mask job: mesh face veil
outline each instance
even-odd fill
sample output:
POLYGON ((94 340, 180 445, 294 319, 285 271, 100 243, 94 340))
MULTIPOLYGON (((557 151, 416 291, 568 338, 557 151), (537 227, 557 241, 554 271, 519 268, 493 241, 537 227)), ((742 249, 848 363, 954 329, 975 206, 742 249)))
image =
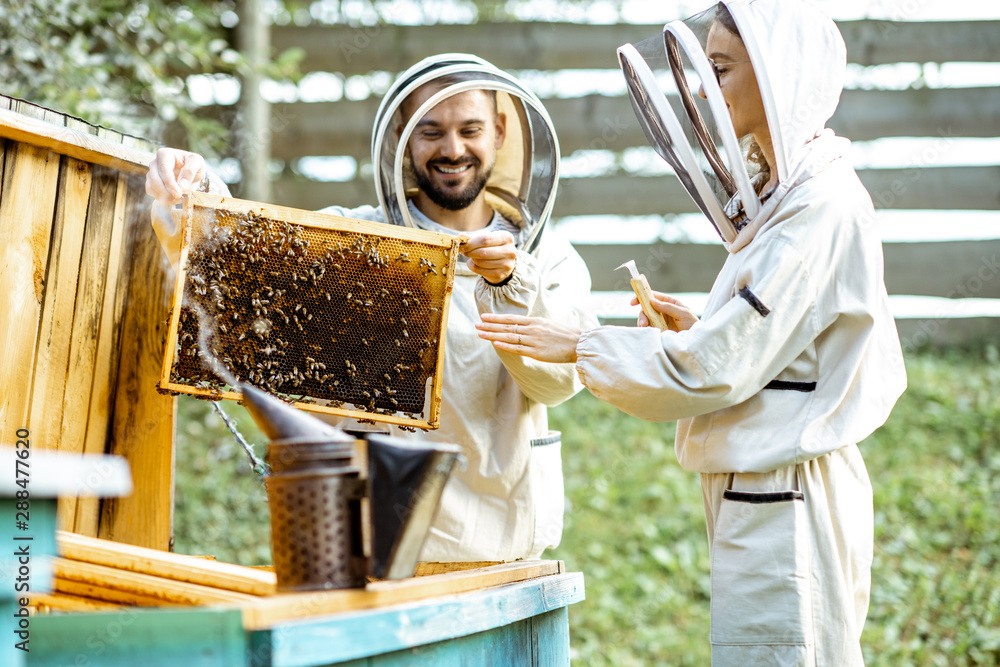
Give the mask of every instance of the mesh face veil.
POLYGON ((757 214, 761 205, 752 185, 752 178, 719 84, 714 63, 705 55, 708 35, 715 21, 716 7, 688 19, 666 24, 662 33, 636 44, 626 44, 618 49, 619 63, 624 75, 634 111, 649 141, 660 157, 670 165, 682 185, 714 226, 724 241, 732 242, 741 228, 757 214))
POLYGON ((372 143, 372 161, 374 166, 377 197, 390 221, 396 224, 415 226, 406 203, 416 190, 405 148, 419 120, 444 99, 473 90, 496 91, 498 113, 506 114, 506 137, 502 147, 498 149, 492 174, 485 184, 487 203, 504 217, 520 226, 519 246, 531 252, 536 245, 553 206, 558 179, 559 147, 552 122, 538 98, 515 79, 484 60, 468 54, 442 54, 421 61, 402 74, 385 95, 377 113, 372 143), (406 117, 403 113, 404 102, 417 90, 428 85, 434 86, 432 95, 406 117))

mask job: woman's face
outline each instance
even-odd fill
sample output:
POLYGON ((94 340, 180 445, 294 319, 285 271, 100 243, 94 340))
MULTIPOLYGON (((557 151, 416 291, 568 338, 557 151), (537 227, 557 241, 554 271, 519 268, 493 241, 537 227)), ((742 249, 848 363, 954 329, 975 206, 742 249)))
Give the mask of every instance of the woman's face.
POLYGON ((770 137, 760 92, 754 70, 749 60, 748 53, 740 37, 726 29, 721 23, 714 22, 708 34, 706 49, 707 56, 714 61, 722 93, 728 109, 737 137, 753 134, 758 141, 770 137))

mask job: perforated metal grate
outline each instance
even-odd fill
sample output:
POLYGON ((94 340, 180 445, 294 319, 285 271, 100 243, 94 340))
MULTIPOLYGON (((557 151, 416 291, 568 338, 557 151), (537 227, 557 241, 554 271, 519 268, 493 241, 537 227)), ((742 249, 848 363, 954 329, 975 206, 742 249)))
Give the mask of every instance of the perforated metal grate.
POLYGON ((205 195, 190 195, 184 209, 187 228, 177 294, 167 350, 163 389, 207 396, 240 397, 229 389, 240 380, 316 410, 424 427, 435 427, 440 393, 440 362, 458 240, 453 237, 427 232, 205 195))
POLYGON ((270 476, 267 481, 268 500, 271 514, 271 534, 272 554, 280 591, 351 587, 364 585, 365 565, 361 546, 360 525, 360 504, 350 498, 358 473, 345 474, 344 470, 294 473, 270 476))

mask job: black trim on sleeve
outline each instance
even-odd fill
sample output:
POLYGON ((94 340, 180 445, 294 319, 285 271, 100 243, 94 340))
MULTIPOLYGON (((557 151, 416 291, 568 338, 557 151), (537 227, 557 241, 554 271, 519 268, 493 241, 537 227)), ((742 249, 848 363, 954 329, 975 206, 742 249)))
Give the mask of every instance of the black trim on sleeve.
POLYGON ((773 380, 763 387, 763 389, 787 390, 805 392, 812 392, 816 390, 817 384, 815 381, 811 382, 787 381, 779 380, 773 380))
POLYGON ((761 316, 765 317, 770 313, 770 309, 766 307, 762 301, 746 286, 745 286, 739 290, 739 296, 746 300, 761 316))
POLYGON ((506 285, 510 282, 513 277, 514 273, 513 274, 513 270, 504 280, 498 283, 493 283, 487 280, 483 276, 483 280, 487 283, 486 284, 492 287, 502 287, 506 285))
POLYGON ((555 431, 546 436, 535 438, 530 440, 530 446, 533 447, 546 446, 558 443, 561 441, 561 432, 555 431))
POLYGON ((792 501, 797 500, 804 501, 804 494, 800 491, 764 492, 745 492, 735 491, 727 489, 724 492, 723 498, 729 500, 753 504, 762 504, 792 501))

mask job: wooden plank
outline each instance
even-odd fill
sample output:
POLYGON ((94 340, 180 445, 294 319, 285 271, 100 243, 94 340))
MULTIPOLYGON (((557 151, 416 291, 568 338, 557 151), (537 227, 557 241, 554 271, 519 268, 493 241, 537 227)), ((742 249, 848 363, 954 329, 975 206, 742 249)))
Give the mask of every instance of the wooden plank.
POLYGON ((426 665, 514 665, 528 667, 538 667, 543 664, 535 661, 531 653, 530 620, 523 620, 479 633, 461 636, 453 639, 391 653, 375 655, 368 659, 370 667, 420 667, 426 665))
POLYGON ((484 568, 501 564, 505 561, 467 561, 465 562, 418 562, 413 575, 414 577, 427 576, 438 574, 484 568))
MULTIPOLYGON (((980 347, 985 344, 994 343, 1000 336, 1000 317, 940 318, 929 317, 927 318, 897 318, 895 322, 904 353, 911 353, 927 348, 980 347)), ((601 324, 617 326, 635 326, 636 320, 635 315, 611 315, 599 317, 601 324)))
MULTIPOLYGON (((1000 210, 1000 166, 979 167, 923 167, 859 170, 858 175, 868 189, 877 208, 904 210, 944 209, 965 210, 1000 210)), ((554 217, 585 215, 614 215, 637 216, 696 212, 696 206, 673 175, 646 176, 614 174, 609 176, 561 179, 554 209, 554 217)), ((351 207, 375 203, 374 186, 370 178, 343 182, 321 182, 285 177, 274 183, 275 200, 283 205, 316 210, 331 205, 351 207)))
POLYGON ((243 607, 244 626, 248 629, 257 630, 269 628, 279 623, 307 617, 384 607, 438 596, 458 594, 486 587, 517 582, 558 573, 560 565, 554 561, 519 561, 476 570, 426 576, 394 581, 385 581, 369 584, 366 588, 314 593, 281 594, 265 598, 259 598, 243 607))
POLYGON ((972 297, 981 298, 1000 298, 1000 239, 973 241, 955 241, 920 243, 887 243, 883 244, 885 259, 885 281, 889 293, 954 298, 972 297))
POLYGON ((1000 134, 1000 114, 995 112, 1000 106, 1000 87, 970 87, 966 88, 925 88, 901 90, 847 90, 842 94, 840 103, 828 126, 841 135, 857 141, 878 139, 888 137, 932 137, 944 141, 934 148, 931 163, 946 154, 949 142, 958 137, 994 137, 1000 134))
POLYGON ((124 591, 108 587, 98 583, 89 583, 56 578, 53 585, 56 591, 63 594, 98 600, 127 607, 147 607, 181 606, 179 602, 166 601, 158 597, 140 594, 133 591, 124 591))
MULTIPOLYGON (((875 169, 859 170, 858 175, 868 190, 877 208, 914 210, 933 209, 1000 210, 1000 167, 915 167, 899 169, 875 169)), ((673 176, 644 177, 640 176, 616 175, 603 177, 561 179, 554 211, 555 216, 582 215, 641 215, 696 212, 693 202, 673 176)))
POLYGON ((567 607, 563 607, 541 615, 530 618, 530 626, 532 649, 531 654, 536 665, 558 665, 569 666, 571 662, 569 620, 567 607))
POLYGON ((202 605, 222 603, 240 603, 255 600, 255 596, 203 585, 197 584, 90 563, 62 558, 55 558, 53 562, 55 576, 59 579, 132 593, 167 602, 191 605, 202 605))
POLYGON ((896 3, 897 11, 893 20, 869 20, 839 21, 838 25, 845 39, 849 62, 865 65, 877 65, 901 62, 997 62, 1000 58, 1000 21, 907 21, 907 3, 896 3))
POLYGON ((134 226, 134 241, 130 251, 131 263, 125 299, 126 308, 121 327, 121 344, 109 451, 123 456, 130 462, 137 490, 128 498, 106 499, 102 502, 99 537, 150 548, 170 550, 172 540, 175 398, 158 394, 156 387, 163 351, 173 281, 149 219, 149 201, 143 192, 141 179, 136 178, 129 183, 126 220, 134 226))
MULTIPOLYGON (((0 330, 0 443, 13 444, 17 429, 29 428, 30 400, 36 345, 44 296, 50 237, 59 175, 59 156, 45 149, 25 144, 16 144, 6 150, 0 213, 0 310, 4 318, 4 326, 0 330)), ((39 446, 53 446, 50 441, 39 446)))
POLYGON ((13 111, 0 108, 0 136, 51 150, 58 154, 65 155, 93 164, 114 168, 125 172, 138 174, 144 176, 153 157, 151 153, 108 141, 79 130, 57 125, 40 119, 28 117, 13 111))
MULTIPOLYGON (((474 53, 507 70, 609 69, 617 67, 616 48, 622 44, 639 41, 662 32, 662 24, 632 25, 626 24, 594 25, 552 22, 482 22, 474 25, 460 24, 350 26, 346 25, 272 26, 271 43, 277 53, 293 47, 304 48, 306 55, 300 66, 302 71, 338 72, 346 76, 374 71, 400 72, 424 57, 440 53, 444 44, 452 52, 474 53)), ((862 20, 837 22, 847 43, 848 61, 865 65, 905 62, 996 62, 1000 57, 1000 21, 936 21, 921 22, 862 20)))
POLYGON ((986 344, 995 344, 1000 337, 1000 318, 977 317, 965 318, 936 318, 932 316, 927 318, 897 319, 896 323, 904 353, 914 352, 927 347, 936 348, 943 348, 959 346, 975 346, 980 347, 986 344))
MULTIPOLYGON (((948 297, 1000 298, 1000 239, 995 240, 898 243, 883 243, 885 262, 885 281, 890 294, 948 297)), ((654 290, 674 292, 709 292, 728 254, 720 244, 667 243, 660 241, 652 244, 576 244, 575 248, 588 266, 594 291, 630 291, 628 276, 615 268, 633 258, 640 272, 645 274, 654 290)))
MULTIPOLYGON (((114 203, 111 239, 107 249, 108 257, 97 343, 86 434, 83 446, 84 453, 102 453, 106 450, 111 430, 112 410, 115 398, 121 342, 120 338, 130 267, 131 250, 136 226, 127 221, 128 176, 118 173, 114 203)), ((74 522, 74 530, 85 535, 96 536, 99 528, 99 511, 101 499, 93 495, 78 500, 74 522)))
MULTIPOLYGON (((26 118, 41 120, 56 126, 65 126, 66 116, 55 111, 23 99, 13 99, 10 108, 14 112, 26 118)), ((39 145, 35 142, 27 142, 33 145, 39 145)))
POLYGON ((92 666, 121 667, 233 667, 250 664, 248 639, 241 626, 238 612, 221 609, 162 609, 150 610, 126 609, 112 613, 46 615, 32 619, 30 665, 34 667, 92 666))
POLYGON ((206 559, 202 557, 182 555, 87 537, 77 534, 59 531, 57 535, 57 542, 61 556, 66 559, 85 562, 202 585, 253 595, 269 595, 275 593, 276 581, 275 573, 206 559))
MULTIPOLYGON (((971 87, 967 88, 888 90, 848 90, 843 93, 839 107, 829 124, 838 134, 857 141, 894 137, 934 137, 948 141, 956 137, 995 137, 1000 133, 1000 87, 971 87)), ((362 161, 369 160, 372 125, 380 100, 373 97, 366 100, 310 103, 274 104, 274 117, 290 119, 273 127, 272 157, 288 160, 315 155, 348 155, 362 161)), ((547 98, 542 100, 553 120, 563 156, 579 150, 623 150, 627 148, 648 146, 648 141, 637 121, 627 96, 594 95, 567 98, 547 98)), ((214 107, 205 110, 206 115, 217 117, 231 112, 231 107, 214 107)), ((945 151, 936 149, 939 158, 945 151)))
POLYGON ((928 209, 983 210, 1000 210, 1000 166, 985 167, 917 167, 898 169, 877 169, 861 170, 857 173, 871 196, 876 208, 917 210, 928 209))
POLYGON ((618 266, 629 260, 635 260, 638 271, 646 276, 652 288, 657 291, 682 292, 705 292, 709 291, 728 254, 722 244, 679 244, 659 241, 651 244, 575 244, 575 248, 587 265, 592 278, 592 291, 631 291, 629 273, 624 270, 617 270, 618 266))
POLYGON ((420 601, 329 617, 315 617, 276 625, 269 632, 271 639, 270 666, 275 667, 301 667, 368 658, 376 665, 414 664, 403 661, 408 655, 422 658, 417 664, 451 664, 542 665, 561 664, 541 661, 530 662, 532 643, 563 642, 568 651, 568 626, 565 607, 584 599, 583 573, 575 572, 541 577, 481 590, 472 590, 457 596, 435 597, 420 601), (465 654, 466 662, 442 660, 443 655, 455 656, 452 651, 469 648, 467 639, 505 628, 525 633, 520 640, 526 642, 527 660, 482 656, 477 649, 465 654), (537 622, 541 630, 547 627, 545 617, 554 612, 554 625, 566 624, 560 633, 539 641, 531 636, 530 625, 537 622))
MULTIPOLYGON (((67 333, 70 349, 63 403, 63 415, 60 427, 59 450, 71 453, 84 453, 90 412, 91 392, 95 370, 109 256, 109 248, 112 242, 117 178, 115 173, 104 167, 92 168, 90 188, 76 289, 75 306, 72 327, 67 333)), ((59 526, 68 529, 76 529, 77 502, 75 498, 65 498, 59 508, 59 526)))
POLYGON ((36 606, 40 612, 57 611, 88 612, 122 609, 123 605, 85 597, 56 592, 56 593, 41 594, 37 593, 28 594, 32 604, 36 606))
MULTIPOLYGON (((149 154, 151 160, 159 146, 154 142, 144 138, 126 134, 122 134, 122 145, 127 147, 134 148, 138 150, 149 154)), ((144 179, 145 173, 141 171, 136 175, 144 179)))
POLYGON ((59 179, 58 192, 50 249, 49 263, 35 365, 30 423, 34 425, 32 431, 33 439, 43 447, 55 449, 59 448, 70 353, 70 337, 65 334, 72 329, 84 233, 84 223, 90 193, 91 169, 88 163, 64 157, 59 179))

